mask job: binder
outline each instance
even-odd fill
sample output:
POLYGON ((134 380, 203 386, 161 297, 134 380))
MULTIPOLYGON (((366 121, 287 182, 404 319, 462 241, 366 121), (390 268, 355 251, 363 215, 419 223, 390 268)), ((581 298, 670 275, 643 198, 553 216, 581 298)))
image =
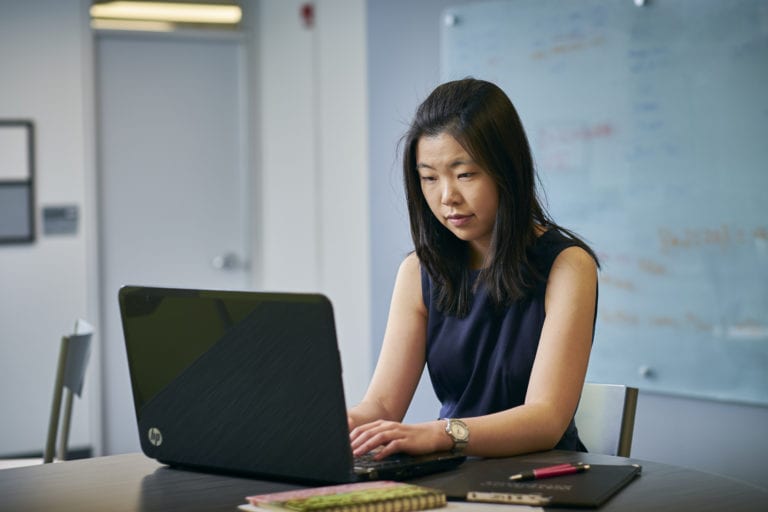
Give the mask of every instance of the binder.
POLYGON ((443 490, 449 500, 532 505, 539 506, 596 508, 602 505, 641 474, 641 465, 608 465, 590 464, 590 470, 581 473, 527 481, 511 481, 508 476, 554 464, 550 463, 519 462, 508 459, 486 459, 480 464, 465 463, 459 475, 448 475, 430 479, 428 486, 443 490))

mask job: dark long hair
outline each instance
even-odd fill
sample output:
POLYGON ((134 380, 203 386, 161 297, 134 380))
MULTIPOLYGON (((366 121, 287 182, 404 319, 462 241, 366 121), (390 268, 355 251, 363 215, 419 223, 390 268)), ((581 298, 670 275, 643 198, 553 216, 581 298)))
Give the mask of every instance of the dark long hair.
POLYGON ((438 288, 437 305, 444 312, 458 316, 465 316, 471 303, 472 283, 470 276, 468 244, 455 236, 436 219, 424 198, 416 166, 416 151, 419 138, 447 133, 455 138, 479 166, 489 173, 497 185, 499 197, 488 262, 481 271, 477 281, 484 283, 490 296, 501 306, 524 297, 544 278, 529 259, 528 249, 535 243, 538 227, 559 231, 589 252, 598 261, 591 249, 575 235, 554 223, 539 200, 536 186, 537 178, 527 137, 515 107, 505 93, 497 85, 481 80, 468 78, 439 85, 419 107, 404 140, 403 168, 405 189, 409 212, 411 231, 416 254, 438 288))

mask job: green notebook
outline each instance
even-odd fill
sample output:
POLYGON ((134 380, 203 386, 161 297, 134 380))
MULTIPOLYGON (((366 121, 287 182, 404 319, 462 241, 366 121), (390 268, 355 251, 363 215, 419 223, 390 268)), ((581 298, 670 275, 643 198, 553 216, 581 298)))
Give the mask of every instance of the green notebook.
POLYGON ((387 481, 375 481, 311 488, 251 496, 247 497, 248 503, 240 506, 240 510, 249 511, 268 509, 302 512, 388 512, 392 511, 403 512, 419 511, 443 507, 447 504, 445 494, 438 490, 401 482, 387 481))

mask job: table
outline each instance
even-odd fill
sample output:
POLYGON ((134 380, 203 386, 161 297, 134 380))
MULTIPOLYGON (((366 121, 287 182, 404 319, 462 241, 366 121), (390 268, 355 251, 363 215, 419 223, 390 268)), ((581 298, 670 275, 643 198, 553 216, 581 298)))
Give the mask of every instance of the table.
MULTIPOLYGON (((49 510, 60 512, 120 511, 207 512, 236 512, 246 495, 297 488, 294 484, 195 472, 168 468, 141 454, 125 454, 52 464, 0 470, 0 509, 4 512, 37 512, 49 510)), ((560 451, 550 451, 520 456, 515 459, 547 464, 580 461, 593 464, 620 464, 637 463, 643 466, 642 476, 636 479, 601 508, 600 512, 659 511, 768 511, 768 490, 734 479, 685 468, 634 459, 560 451)), ((449 509, 494 511, 517 510, 536 510, 529 507, 514 507, 451 502, 449 509)), ((473 460, 454 471, 466 471, 469 464, 482 464, 483 460, 473 460)), ((440 476, 427 476, 414 481, 428 486, 430 479, 440 476)))

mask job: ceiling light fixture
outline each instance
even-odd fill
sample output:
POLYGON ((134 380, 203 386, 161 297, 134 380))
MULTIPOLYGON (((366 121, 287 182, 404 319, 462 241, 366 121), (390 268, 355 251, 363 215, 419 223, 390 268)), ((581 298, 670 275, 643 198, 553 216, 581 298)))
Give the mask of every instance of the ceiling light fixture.
POLYGON ((120 30, 131 31, 154 32, 171 32, 177 29, 174 23, 162 21, 151 21, 131 20, 94 18, 91 21, 91 28, 97 30, 120 30))
POLYGON ((91 6, 90 12, 92 19, 126 20, 143 21, 157 21, 175 23, 188 23, 233 25, 240 22, 242 15, 241 7, 237 5, 191 3, 128 1, 111 1, 113 2, 98 3, 91 6))

